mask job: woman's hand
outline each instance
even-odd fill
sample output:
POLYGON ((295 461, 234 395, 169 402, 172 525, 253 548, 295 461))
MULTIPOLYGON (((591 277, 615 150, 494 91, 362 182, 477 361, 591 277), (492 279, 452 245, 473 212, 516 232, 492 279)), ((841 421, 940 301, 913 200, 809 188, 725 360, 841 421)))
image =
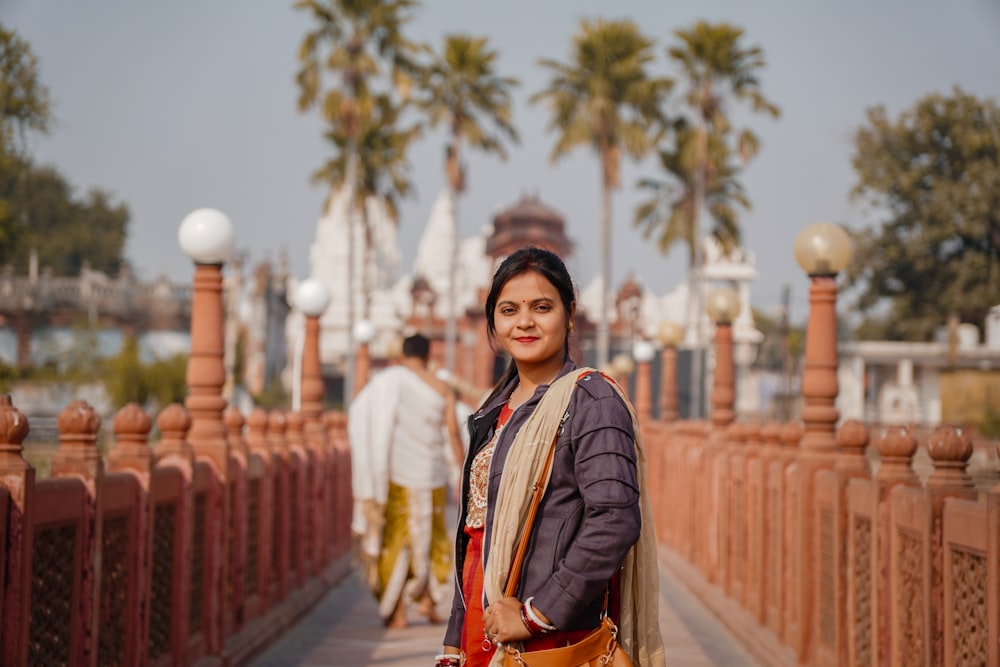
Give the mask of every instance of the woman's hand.
POLYGON ((484 612, 483 616, 484 628, 491 640, 504 643, 529 639, 532 635, 521 619, 521 610, 522 604, 518 599, 510 597, 491 604, 484 612))

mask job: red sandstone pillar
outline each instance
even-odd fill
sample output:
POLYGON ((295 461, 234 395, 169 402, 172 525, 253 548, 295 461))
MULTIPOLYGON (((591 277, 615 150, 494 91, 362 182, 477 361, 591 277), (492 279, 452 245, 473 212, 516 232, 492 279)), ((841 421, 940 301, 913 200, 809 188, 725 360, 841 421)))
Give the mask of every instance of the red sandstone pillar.
POLYGON ((816 638, 812 630, 818 622, 812 575, 819 571, 818 554, 815 542, 818 537, 814 534, 815 476, 817 471, 832 468, 836 449, 835 428, 839 415, 835 405, 838 389, 837 375, 836 276, 847 264, 850 258, 850 238, 841 226, 830 223, 816 223, 803 230, 795 241, 795 255, 799 264, 810 277, 810 308, 805 341, 805 363, 802 380, 803 407, 801 414, 805 429, 797 465, 797 482, 799 486, 798 543, 795 552, 798 563, 799 580, 797 585, 799 624, 792 645, 800 661, 807 662, 815 655, 816 638))
POLYGON ((329 301, 325 287, 316 281, 304 281, 296 291, 296 305, 302 310, 305 317, 301 371, 301 412, 304 422, 304 436, 310 461, 305 473, 308 477, 307 514, 306 518, 310 539, 308 558, 312 563, 316 574, 321 571, 325 562, 330 532, 325 529, 324 517, 328 494, 332 493, 332 479, 325 474, 331 469, 327 462, 331 457, 323 417, 324 397, 325 389, 321 373, 320 350, 320 318, 329 301))
POLYGON ((717 428, 722 429, 729 425, 734 419, 733 405, 735 400, 732 327, 732 322, 739 313, 739 298, 735 291, 730 288, 719 288, 712 291, 708 296, 706 307, 709 315, 716 325, 715 332, 715 367, 713 377, 712 406, 711 422, 717 428))
MULTIPOLYGON (((134 571, 145 573, 150 571, 153 539, 150 484, 153 467, 153 452, 148 443, 148 436, 153 424, 150 417, 137 403, 129 403, 116 413, 113 422, 115 444, 108 454, 108 470, 113 473, 126 472, 135 476, 140 489, 136 511, 138 518, 135 535, 130 538, 138 543, 133 562, 136 566, 134 571)), ((143 621, 149 618, 150 599, 145 577, 130 577, 126 599, 129 606, 125 613, 126 622, 131 630, 126 635, 123 659, 124 664, 144 665, 148 646, 149 624, 143 621)))
POLYGON ((27 418, 13 406, 10 395, 4 393, 0 398, 0 485, 6 489, 8 496, 0 496, 0 509, 6 509, 7 523, 0 522, 0 533, 6 541, 6 554, 5 571, 0 573, 0 577, 6 576, 5 585, 0 591, 0 625, 3 629, 0 648, 0 663, 17 667, 23 667, 27 664, 30 617, 31 564, 34 531, 32 510, 35 493, 35 471, 22 456, 22 443, 29 430, 27 418))
MULTIPOLYGON (((222 395, 226 379, 224 356, 224 320, 222 268, 233 250, 234 234, 231 222, 222 212, 212 209, 199 209, 187 215, 179 226, 178 237, 182 249, 195 263, 191 308, 191 340, 186 378, 189 391, 184 404, 192 420, 187 439, 198 458, 208 460, 214 468, 215 482, 210 492, 211 502, 217 502, 222 509, 219 526, 228 526, 231 511, 228 492, 229 452, 226 429, 222 416, 226 403, 222 395)), ((227 564, 223 556, 226 530, 219 530, 209 536, 206 550, 209 587, 205 610, 205 635, 208 654, 216 654, 222 651, 223 600, 227 595, 227 564)))
POLYGON ((100 625, 101 571, 100 547, 103 534, 103 494, 99 492, 103 482, 104 465, 96 444, 97 434, 102 419, 86 401, 78 400, 72 402, 60 412, 57 420, 60 436, 60 445, 51 463, 51 473, 53 477, 72 476, 80 478, 86 489, 85 509, 80 524, 79 542, 81 558, 78 562, 79 571, 76 575, 82 579, 76 608, 73 615, 73 624, 79 623, 85 640, 70 657, 70 663, 94 664, 94 653, 97 649, 100 625))
POLYGON ((658 338, 661 345, 661 381, 659 401, 659 420, 665 422, 674 422, 677 418, 677 378, 676 374, 677 352, 677 346, 683 338, 684 330, 682 326, 674 322, 666 321, 660 324, 658 332, 658 338))
POLYGON ((730 322, 721 322, 716 324, 715 349, 716 358, 713 379, 712 406, 711 421, 716 428, 724 428, 730 424, 734 418, 733 404, 735 399, 733 355, 732 328, 730 322))
POLYGON ((652 395, 650 363, 655 354, 655 350, 649 341, 640 340, 633 345, 633 356, 636 362, 635 395, 635 408, 639 422, 648 422, 652 417, 652 395))

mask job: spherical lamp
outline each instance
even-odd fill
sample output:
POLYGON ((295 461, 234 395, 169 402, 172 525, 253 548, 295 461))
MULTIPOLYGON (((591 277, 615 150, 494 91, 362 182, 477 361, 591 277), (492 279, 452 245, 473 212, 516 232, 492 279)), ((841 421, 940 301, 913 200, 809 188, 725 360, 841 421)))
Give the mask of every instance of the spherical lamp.
POLYGON ((648 363, 654 358, 656 351, 652 343, 645 340, 637 340, 632 347, 632 355, 636 363, 648 363))
POLYGON ((633 372, 635 365, 632 357, 627 354, 619 353, 611 360, 611 369, 614 377, 619 378, 627 376, 633 372))
POLYGON ((680 344, 683 339, 685 333, 684 328, 681 324, 671 321, 663 321, 659 326, 657 332, 657 338, 663 347, 675 347, 680 344))
POLYGON ((181 248, 196 264, 221 264, 227 261, 233 251, 235 240, 234 228, 229 218, 223 212, 210 208, 202 208, 191 212, 182 221, 178 231, 178 238, 181 248))
POLYGON ((842 226, 829 222, 819 222, 808 226, 797 237, 794 246, 794 252, 796 260, 802 269, 810 276, 834 276, 846 267, 850 259, 852 242, 849 235, 842 226))
POLYGON ((354 324, 353 331, 353 335, 356 341, 361 344, 367 344, 373 339, 376 332, 374 324, 368 320, 359 320, 354 324))
POLYGON ((330 298, 329 291, 323 283, 314 279, 305 279, 297 287, 294 294, 294 300, 296 307, 309 317, 318 317, 323 314, 330 302, 330 298))
POLYGON ((733 289, 726 287, 721 287, 713 290, 708 294, 706 302, 706 309, 710 318, 717 324, 731 324, 739 312, 740 303, 738 295, 733 289))

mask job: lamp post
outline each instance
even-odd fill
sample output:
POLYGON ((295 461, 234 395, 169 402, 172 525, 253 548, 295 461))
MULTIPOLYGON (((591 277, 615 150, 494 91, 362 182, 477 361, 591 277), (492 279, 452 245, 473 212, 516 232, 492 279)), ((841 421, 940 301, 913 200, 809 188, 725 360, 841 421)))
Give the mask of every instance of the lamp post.
POLYGON ((304 331, 299 378, 300 388, 301 411, 308 431, 313 424, 321 424, 321 416, 323 408, 324 387, 321 373, 320 354, 320 318, 325 311, 330 301, 329 291, 322 282, 312 279, 306 279, 298 285, 294 294, 295 305, 304 314, 304 331))
POLYGON ((732 322, 739 312, 739 297, 732 288, 717 288, 708 295, 706 302, 706 311, 715 324, 715 364, 713 380, 711 423, 717 428, 724 428, 734 421, 733 407, 735 398, 733 354, 732 322))
POLYGON ((819 222, 805 228, 796 239, 794 249, 796 260, 811 279, 809 297, 810 305, 805 344, 805 363, 802 382, 804 406, 800 414, 805 426, 801 448, 820 453, 829 453, 836 450, 835 425, 839 417, 835 402, 839 389, 837 375, 836 276, 849 262, 851 251, 850 237, 840 225, 827 222, 819 222))
POLYGON ((633 344, 632 355, 636 363, 635 394, 635 407, 638 418, 642 421, 648 421, 652 416, 651 381, 651 372, 650 363, 656 352, 653 344, 648 341, 639 339, 633 344))
POLYGON ((664 422, 671 422, 677 419, 677 379, 676 375, 677 353, 677 347, 683 339, 685 332, 683 326, 675 322, 669 321, 663 321, 659 327, 657 337, 662 346, 661 353, 661 383, 659 401, 659 412, 660 420, 664 422))
POLYGON ((222 267, 232 253, 235 237, 232 223, 226 215, 216 209, 202 208, 190 213, 182 220, 177 236, 182 249, 195 263, 191 309, 191 342, 186 374, 188 393, 185 404, 192 421, 187 440, 198 455, 205 455, 215 463, 219 475, 225 480, 228 466, 227 431, 222 417, 226 402, 221 393, 227 377, 224 365, 223 277, 222 267))
POLYGON ((370 370, 370 361, 369 344, 375 333, 374 324, 367 320, 360 320, 354 325, 353 336, 358 345, 355 360, 352 393, 352 398, 357 395, 367 382, 370 370))

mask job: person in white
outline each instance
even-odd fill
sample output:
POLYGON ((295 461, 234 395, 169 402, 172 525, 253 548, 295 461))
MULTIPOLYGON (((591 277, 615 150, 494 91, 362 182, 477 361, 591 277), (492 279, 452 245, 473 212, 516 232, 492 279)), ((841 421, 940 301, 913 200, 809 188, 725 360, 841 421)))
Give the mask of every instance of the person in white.
POLYGON ((418 333, 403 340, 402 360, 374 376, 351 403, 348 414, 348 434, 351 446, 354 511, 352 530, 355 535, 364 576, 378 602, 380 616, 387 627, 407 627, 407 606, 415 602, 431 622, 441 622, 435 609, 447 595, 452 565, 452 547, 444 514, 447 502, 447 488, 454 463, 465 459, 457 421, 455 391, 428 369, 429 340, 418 333))

